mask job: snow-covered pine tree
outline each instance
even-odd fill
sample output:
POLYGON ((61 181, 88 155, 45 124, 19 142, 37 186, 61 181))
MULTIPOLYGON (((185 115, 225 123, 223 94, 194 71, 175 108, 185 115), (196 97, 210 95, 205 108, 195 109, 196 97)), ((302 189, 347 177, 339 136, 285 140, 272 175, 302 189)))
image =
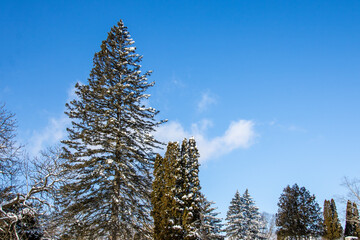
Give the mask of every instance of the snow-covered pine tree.
POLYGON ((247 240, 263 239, 261 232, 261 215, 260 215, 258 207, 255 206, 255 203, 248 191, 248 189, 247 188, 242 197, 242 214, 243 212, 242 219, 242 226, 244 231, 242 235, 242 239, 247 240))
POLYGON ((223 225, 222 223, 222 219, 217 217, 219 213, 214 211, 218 209, 211 206, 215 203, 213 202, 209 202, 205 196, 205 195, 201 194, 201 213, 200 217, 201 221, 200 230, 200 239, 205 240, 222 240, 225 238, 222 234, 223 230, 222 229, 223 225))
POLYGON ((67 231, 71 233, 73 237, 93 238, 104 237, 114 240, 119 239, 132 239, 135 234, 142 239, 148 239, 150 219, 150 190, 151 182, 150 171, 153 165, 153 148, 158 146, 159 142, 150 135, 161 122, 155 121, 155 116, 158 112, 153 108, 144 106, 143 101, 151 95, 145 93, 148 88, 155 84, 147 81, 150 71, 142 74, 140 70, 142 57, 135 52, 134 42, 123 22, 119 21, 110 31, 106 40, 102 42, 100 51, 94 55, 93 65, 87 85, 77 84, 75 85, 77 98, 66 104, 67 108, 66 114, 72 119, 72 127, 68 128, 68 139, 62 142, 65 146, 63 156, 67 161, 66 167, 74 179, 61 189, 62 221, 67 231))
POLYGON ((243 237, 243 233, 245 229, 243 227, 243 211, 242 206, 243 206, 242 202, 242 198, 239 193, 240 192, 236 191, 235 195, 231 202, 230 203, 229 209, 227 213, 227 219, 226 217, 227 222, 225 230, 226 234, 226 236, 229 240, 233 240, 242 239, 243 237))
POLYGON ((200 187, 200 183, 198 174, 199 172, 199 166, 198 159, 200 155, 196 146, 196 142, 193 137, 189 139, 189 141, 185 138, 182 143, 181 154, 181 159, 183 179, 180 183, 182 185, 181 198, 184 209, 182 222, 185 231, 184 240, 194 240, 199 239, 200 219, 200 211, 201 213, 200 204, 201 198, 200 187))

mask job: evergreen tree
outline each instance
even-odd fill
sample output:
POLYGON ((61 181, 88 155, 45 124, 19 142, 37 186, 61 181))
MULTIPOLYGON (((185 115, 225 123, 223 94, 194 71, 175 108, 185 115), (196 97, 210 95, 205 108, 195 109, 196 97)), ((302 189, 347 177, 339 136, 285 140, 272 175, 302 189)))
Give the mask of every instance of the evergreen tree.
POLYGON ((347 202, 346 215, 346 219, 344 236, 351 236, 360 237, 360 232, 359 215, 356 203, 352 203, 349 199, 347 202))
POLYGON ((285 237, 296 238, 304 238, 321 236, 323 232, 323 222, 319 206, 315 199, 315 195, 310 195, 310 192, 303 187, 299 188, 297 184, 294 184, 292 187, 288 186, 286 187, 281 195, 278 203, 278 207, 279 207, 276 220, 276 224, 278 227, 277 235, 281 238, 287 238, 285 237))
POLYGON ((261 217, 259 212, 258 207, 256 207, 254 202, 247 189, 243 195, 242 199, 242 203, 243 223, 244 230, 243 237, 244 240, 258 239, 262 239, 261 228, 261 217))
POLYGON ((142 102, 151 95, 145 93, 148 88, 155 84, 147 82, 150 71, 142 74, 140 70, 142 56, 135 53, 134 41, 121 20, 110 31, 106 40, 102 42, 100 51, 94 55, 93 67, 87 85, 75 84, 77 98, 66 105, 68 109, 66 113, 72 120, 72 127, 67 129, 68 133, 68 140, 64 140, 64 152, 63 156, 67 161, 65 166, 73 180, 62 187, 61 196, 58 200, 62 207, 61 221, 64 225, 64 236, 67 232, 74 238, 92 238, 105 237, 113 240, 120 239, 132 239, 135 235, 144 239, 149 237, 150 188, 151 184, 150 171, 153 165, 153 148, 158 146, 158 142, 150 135, 161 122, 157 122, 154 118, 158 112, 150 107, 145 107, 142 102))
POLYGON ((337 212, 335 203, 333 199, 330 200, 332 201, 326 200, 324 202, 324 208, 323 212, 324 220, 324 233, 323 238, 331 240, 338 239, 342 236, 342 232, 343 230, 339 220, 337 212))
POLYGON ((354 229, 355 231, 354 236, 358 237, 359 239, 360 237, 360 229, 359 214, 357 206, 355 202, 353 202, 353 213, 354 229))
POLYGON ((353 206, 351 201, 349 199, 347 202, 346 213, 346 217, 345 228, 344 235, 345 237, 350 236, 355 236, 354 222, 353 219, 354 219, 353 212, 353 206))
POLYGON ((228 225, 226 229, 226 236, 230 239, 241 239, 248 240, 252 239, 254 240, 263 239, 263 235, 261 231, 262 223, 260 214, 254 202, 247 189, 246 190, 241 198, 237 190, 234 198, 231 202, 227 216, 228 225))
POLYGON ((178 206, 178 202, 176 198, 177 189, 176 184, 178 173, 180 169, 179 165, 180 159, 180 150, 178 142, 168 142, 167 149, 164 158, 156 157, 158 162, 155 166, 154 175, 155 179, 153 185, 152 200, 153 210, 152 215, 154 219, 154 240, 179 239, 183 239, 183 230, 181 221, 182 215, 182 211, 178 206))
POLYGON ((177 239, 199 239, 200 220, 201 208, 200 184, 198 175, 199 169, 199 165, 198 160, 199 154, 197 149, 195 140, 192 138, 188 140, 184 139, 180 148, 178 142, 168 142, 167 150, 163 159, 159 155, 156 159, 155 163, 153 188, 152 197, 152 204, 153 206, 152 215, 154 219, 154 239, 168 240, 177 239))
POLYGON ((199 239, 199 235, 198 231, 200 228, 201 220, 200 222, 201 208, 200 206, 201 202, 200 183, 198 175, 199 171, 199 162, 198 164, 199 153, 197 148, 195 139, 193 137, 188 140, 184 139, 182 144, 181 155, 183 166, 183 180, 184 178, 183 187, 183 193, 181 199, 184 205, 183 222, 185 233, 184 240, 194 240, 199 239))
POLYGON ((211 206, 215 203, 213 202, 209 202, 203 194, 201 194, 201 213, 200 238, 203 240, 222 240, 225 238, 222 234, 223 230, 222 231, 223 224, 221 223, 222 219, 216 216, 220 213, 214 212, 217 209, 211 206))
POLYGON ((226 217, 227 222, 227 226, 225 230, 226 234, 226 237, 231 240, 235 240, 244 238, 243 233, 245 230, 243 226, 243 218, 242 199, 238 191, 236 191, 234 198, 231 200, 228 212, 227 213, 227 219, 226 217))
POLYGON ((162 232, 162 227, 163 229, 162 223, 163 215, 162 213, 163 209, 163 205, 162 200, 165 193, 164 189, 166 189, 165 180, 165 168, 164 159, 158 154, 156 155, 154 166, 154 180, 152 186, 152 192, 151 197, 152 209, 151 214, 154 220, 154 227, 153 232, 154 240, 156 240, 163 239, 162 232))

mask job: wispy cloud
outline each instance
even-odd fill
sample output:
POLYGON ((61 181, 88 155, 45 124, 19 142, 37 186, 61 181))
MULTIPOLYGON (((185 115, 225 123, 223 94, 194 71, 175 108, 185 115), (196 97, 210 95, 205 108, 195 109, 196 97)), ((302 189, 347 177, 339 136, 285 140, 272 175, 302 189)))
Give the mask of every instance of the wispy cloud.
POLYGON ((304 128, 297 125, 292 124, 288 125, 282 124, 275 120, 274 120, 270 122, 269 121, 269 126, 274 127, 285 130, 291 132, 307 133, 308 132, 307 129, 304 128))
POLYGON ((217 101, 215 96, 209 92, 204 92, 206 93, 203 93, 200 101, 199 101, 197 106, 198 110, 198 111, 202 112, 208 109, 211 105, 216 104, 217 101))
MULTIPOLYGON (((28 149, 29 153, 34 156, 38 154, 39 152, 43 150, 48 146, 59 144, 61 140, 65 139, 67 134, 65 129, 71 124, 71 120, 63 113, 60 113, 59 117, 53 117, 48 120, 48 124, 43 128, 38 130, 33 131, 32 135, 29 140, 28 149)), ((69 102, 77 97, 75 93, 75 83, 67 92, 67 102, 69 102)))
POLYGON ((34 131, 32 136, 29 142, 29 150, 30 154, 35 155, 36 155, 47 146, 49 146, 57 144, 66 137, 66 127, 70 125, 70 120, 64 113, 61 117, 57 118, 53 118, 49 119, 48 125, 44 128, 38 131, 34 131))
POLYGON ((186 131, 182 125, 178 122, 174 121, 161 126, 155 134, 158 139, 164 142, 173 141, 181 141, 183 138, 195 137, 200 154, 200 161, 204 162, 210 159, 216 158, 228 153, 236 149, 243 148, 243 149, 248 148, 253 144, 256 134, 254 128, 254 122, 249 120, 243 120, 233 121, 223 135, 213 138, 207 138, 205 134, 206 129, 212 125, 211 121, 207 120, 204 120, 196 124, 193 124, 191 131, 186 131))

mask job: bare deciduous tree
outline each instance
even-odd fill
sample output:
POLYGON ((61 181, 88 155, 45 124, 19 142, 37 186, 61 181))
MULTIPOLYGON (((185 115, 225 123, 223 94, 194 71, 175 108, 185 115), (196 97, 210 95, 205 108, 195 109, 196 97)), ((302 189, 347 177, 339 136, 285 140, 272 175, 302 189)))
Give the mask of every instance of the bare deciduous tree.
POLYGON ((0 178, 1 182, 0 187, 0 191, 5 191, 13 181, 15 173, 18 169, 18 158, 20 151, 21 147, 17 145, 15 140, 16 134, 15 135, 16 128, 16 124, 15 115, 7 110, 4 103, 0 107, 0 178))
POLYGON ((32 231, 38 231, 37 235, 42 235, 44 230, 42 226, 47 225, 43 222, 54 207, 52 201, 54 195, 58 186, 63 180, 62 175, 62 171, 60 153, 60 148, 49 148, 48 150, 41 153, 40 157, 36 157, 25 164, 29 163, 30 167, 22 168, 25 178, 27 184, 23 184, 15 193, 10 191, 5 195, 4 195, 0 204, 0 236, 5 236, 10 238, 8 239, 21 239, 23 234, 24 235, 28 234, 23 226, 29 225, 29 221, 33 222, 32 231))

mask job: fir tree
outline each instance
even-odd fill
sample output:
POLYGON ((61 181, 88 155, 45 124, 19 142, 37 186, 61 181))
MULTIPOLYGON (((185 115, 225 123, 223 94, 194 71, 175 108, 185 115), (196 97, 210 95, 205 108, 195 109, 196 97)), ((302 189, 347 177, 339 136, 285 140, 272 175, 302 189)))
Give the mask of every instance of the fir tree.
POLYGON ((227 213, 227 219, 226 217, 227 222, 227 226, 225 230, 226 234, 226 237, 231 240, 243 239, 243 233, 245 230, 243 226, 243 218, 242 199, 238 191, 236 191, 234 198, 231 200, 228 212, 227 213))
POLYGON ((217 209, 211 206, 215 203, 213 202, 209 202, 203 194, 201 194, 201 215, 200 234, 200 238, 203 240, 222 240, 225 238, 222 234, 223 230, 222 229, 223 225, 222 223, 222 219, 216 216, 220 213, 214 212, 217 209))
POLYGON ((323 222, 319 206, 316 200, 314 195, 310 195, 310 192, 303 187, 299 188, 297 184, 295 184, 291 187, 287 186, 284 190, 279 199, 278 206, 279 207, 276 219, 276 224, 278 227, 277 235, 282 238, 290 237, 299 238, 304 238, 321 236, 323 233, 323 222))
POLYGON ((72 120, 72 127, 67 129, 68 133, 68 140, 62 141, 65 146, 63 156, 67 161, 66 167, 73 180, 61 188, 61 195, 59 202, 63 208, 61 217, 65 228, 73 237, 92 238, 105 237, 113 240, 120 239, 132 239, 135 234, 143 239, 149 238, 150 188, 151 184, 150 171, 153 165, 153 148, 158 146, 158 142, 150 135, 160 123, 154 119, 157 112, 154 108, 143 106, 143 101, 150 96, 145 91, 154 84, 147 81, 150 72, 142 74, 140 70, 142 56, 135 53, 134 41, 121 20, 117 25, 111 29, 106 40, 102 42, 100 51, 94 55, 93 67, 87 85, 75 84, 77 98, 66 105, 68 109, 66 113, 72 120))
POLYGON ((339 220, 337 212, 335 203, 333 199, 330 200, 332 201, 326 200, 324 202, 324 209, 323 213, 324 219, 324 233, 323 237, 326 239, 332 240, 340 238, 342 236, 342 232, 343 230, 339 220))

